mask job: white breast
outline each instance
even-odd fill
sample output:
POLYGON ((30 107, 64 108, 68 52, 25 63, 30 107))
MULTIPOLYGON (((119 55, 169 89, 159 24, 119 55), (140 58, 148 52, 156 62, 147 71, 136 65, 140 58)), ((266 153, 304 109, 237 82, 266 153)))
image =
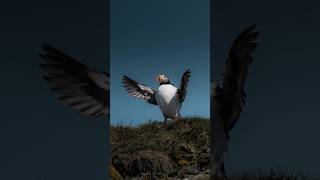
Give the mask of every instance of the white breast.
POLYGON ((177 94, 177 88, 174 86, 170 84, 167 84, 159 86, 158 90, 156 94, 156 100, 163 114, 164 114, 172 118, 174 118, 180 111, 180 103, 177 94))

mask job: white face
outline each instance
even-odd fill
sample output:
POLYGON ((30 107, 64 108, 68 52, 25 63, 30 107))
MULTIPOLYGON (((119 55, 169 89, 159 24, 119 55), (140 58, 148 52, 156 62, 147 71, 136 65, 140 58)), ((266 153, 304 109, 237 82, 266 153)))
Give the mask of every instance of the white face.
POLYGON ((169 80, 168 76, 164 74, 161 74, 157 76, 156 79, 158 83, 165 83, 169 82, 169 80))

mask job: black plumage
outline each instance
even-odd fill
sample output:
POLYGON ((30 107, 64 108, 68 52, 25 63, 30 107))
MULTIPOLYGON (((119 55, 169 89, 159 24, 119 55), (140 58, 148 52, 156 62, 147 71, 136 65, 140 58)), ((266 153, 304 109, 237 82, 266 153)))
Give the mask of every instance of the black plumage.
POLYGON ((42 51, 38 55, 44 60, 40 63, 40 67, 45 71, 43 77, 50 85, 50 89, 55 92, 59 100, 65 104, 68 107, 75 110, 81 114, 94 117, 105 116, 109 114, 109 101, 110 97, 109 88, 110 74, 106 72, 100 72, 83 64, 46 43, 41 47, 42 51))

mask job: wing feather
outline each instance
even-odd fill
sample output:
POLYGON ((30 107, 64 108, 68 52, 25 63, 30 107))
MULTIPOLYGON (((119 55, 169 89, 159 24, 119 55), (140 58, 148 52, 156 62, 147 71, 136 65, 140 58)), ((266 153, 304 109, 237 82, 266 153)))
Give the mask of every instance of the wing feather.
POLYGON ((181 103, 183 102, 186 96, 187 92, 187 88, 188 84, 191 74, 191 72, 189 68, 188 70, 186 70, 183 74, 181 78, 180 88, 178 90, 178 95, 181 103))
POLYGON ((256 25, 254 25, 249 27, 240 34, 234 41, 229 53, 229 57, 225 65, 225 69, 221 94, 222 102, 222 111, 223 119, 225 119, 225 127, 228 133, 233 127, 238 120, 243 107, 245 104, 245 100, 244 85, 247 77, 249 65, 253 62, 253 58, 251 54, 257 46, 256 40, 259 34, 259 31, 254 31, 256 25))
POLYGON ((130 95, 136 98, 142 99, 153 105, 158 105, 156 101, 155 96, 156 91, 149 87, 143 84, 141 84, 136 81, 132 79, 127 76, 123 76, 122 80, 124 88, 125 88, 130 95))
POLYGON ((63 102, 68 107, 80 113, 80 114, 94 117, 105 116, 109 114, 109 88, 110 74, 105 72, 100 73, 100 72, 85 65, 72 58, 55 48, 45 43, 43 44, 42 50, 39 54, 43 61, 39 65, 44 71, 43 79, 49 83, 51 87, 50 89, 56 93, 58 100, 63 102))

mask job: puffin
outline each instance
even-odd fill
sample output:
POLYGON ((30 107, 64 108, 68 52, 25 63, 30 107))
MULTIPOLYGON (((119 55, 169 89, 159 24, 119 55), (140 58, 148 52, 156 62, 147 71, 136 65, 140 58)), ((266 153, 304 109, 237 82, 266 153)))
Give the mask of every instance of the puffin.
POLYGON ((56 95, 58 100, 64 104, 67 107, 85 116, 93 117, 93 118, 109 116, 109 112, 110 86, 109 88, 110 80, 110 74, 104 71, 99 71, 86 65, 48 44, 44 42, 44 43, 41 47, 41 52, 38 53, 42 60, 43 61, 39 64, 44 73, 42 78, 49 83, 50 88, 56 95))
POLYGON ((217 81, 211 81, 211 104, 210 111, 212 135, 210 145, 211 143, 210 169, 213 177, 226 177, 226 174, 224 166, 224 161, 227 155, 228 148, 228 144, 230 137, 230 133, 240 118, 240 114, 245 105, 245 99, 246 95, 244 91, 244 86, 247 78, 249 66, 253 61, 252 52, 257 48, 257 38, 260 32, 255 30, 257 24, 254 24, 243 31, 234 41, 229 51, 228 57, 225 65, 225 69, 221 86, 217 81))
POLYGON ((150 87, 140 83, 132 79, 125 75, 122 78, 123 86, 128 93, 135 98, 142 99, 149 103, 153 105, 158 105, 163 115, 164 119, 164 124, 165 126, 168 118, 169 118, 177 122, 181 120, 180 110, 183 102, 184 102, 187 92, 187 88, 191 74, 191 70, 187 69, 183 74, 181 78, 180 87, 178 88, 171 83, 169 78, 167 74, 160 74, 156 76, 155 80, 159 85, 157 90, 155 90, 150 87))

